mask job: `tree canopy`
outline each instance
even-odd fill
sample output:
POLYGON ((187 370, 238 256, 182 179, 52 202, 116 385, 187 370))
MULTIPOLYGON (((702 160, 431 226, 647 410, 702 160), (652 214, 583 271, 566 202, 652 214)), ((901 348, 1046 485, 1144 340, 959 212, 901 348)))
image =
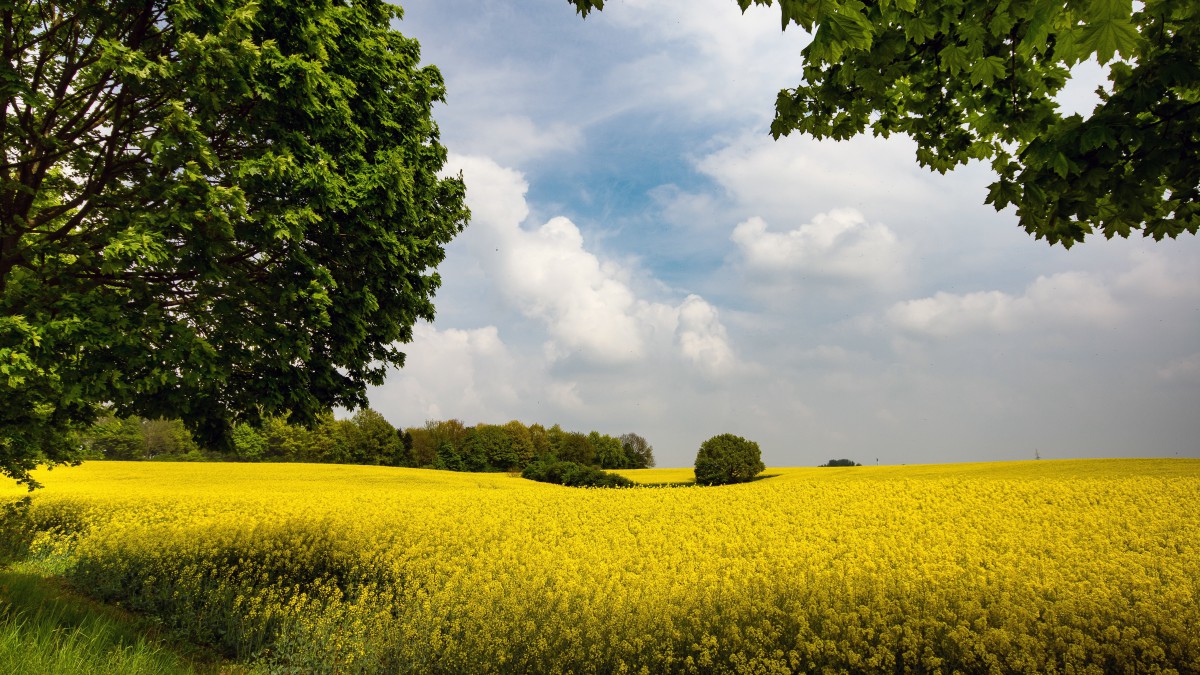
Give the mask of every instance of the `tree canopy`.
POLYGON ((309 423, 331 406, 362 407, 367 386, 380 383, 387 367, 402 365, 414 321, 433 318, 437 263, 468 218, 461 179, 439 176, 446 158, 430 108, 445 95, 437 69, 419 65, 419 44, 389 27, 401 10, 380 0, 31 0, 0 4, 0 135, 5 153, 0 158, 0 471, 27 483, 34 462, 69 459, 72 430, 95 420, 99 404, 108 403, 115 416, 180 417, 205 440, 228 440, 231 427, 278 412, 309 423))
MULTIPOLYGON (((779 93, 771 133, 776 139, 796 131, 819 138, 846 139, 869 130, 879 137, 901 132, 916 141, 919 164, 943 173, 973 160, 989 161, 996 175, 985 201, 999 210, 1014 205, 1021 226, 1035 237, 1068 247, 1092 233, 1126 237, 1136 230, 1157 240, 1198 230, 1200 215, 1200 7, 1194 0, 1123 0, 1018 0, 1000 3, 981 0, 878 0, 735 0, 744 12, 751 4, 779 6, 784 29, 793 24, 814 36, 803 52, 803 83, 779 93), (1063 113, 1056 102, 1075 65, 1093 59, 1108 66, 1108 83, 1098 91, 1101 100, 1089 116, 1063 113)), ((603 0, 569 0, 583 14, 603 8, 603 0)))
POLYGON ((844 459, 830 459, 827 463, 818 465, 818 467, 857 467, 862 465, 850 459, 842 458, 844 459))
MULTIPOLYGON (((645 468, 654 464, 652 448, 642 436, 630 433, 619 438, 593 431, 587 434, 563 431, 555 424, 553 434, 538 424, 527 426, 516 419, 500 425, 482 423, 469 427, 459 420, 427 421, 423 427, 396 428, 380 413, 366 406, 347 419, 337 419, 330 410, 321 413, 313 425, 292 424, 285 415, 266 417, 260 427, 238 422, 232 429, 229 447, 216 447, 199 442, 178 418, 152 420, 131 416, 119 418, 106 409, 98 421, 75 435, 83 459, 186 461, 301 462, 398 466, 484 472, 519 471, 536 462, 548 466, 568 461, 566 457, 592 456, 591 464, 568 462, 580 470, 596 468, 625 469, 645 468), (639 451, 625 454, 621 439, 639 438, 639 451), (587 451, 575 446, 579 443, 589 446, 587 451), (549 442, 552 434, 558 443, 549 442)), ((601 475, 584 471, 589 478, 601 475)))
POLYGON ((720 485, 750 481, 766 468, 761 459, 761 450, 757 443, 735 435, 726 433, 712 437, 702 443, 697 454, 694 467, 695 482, 699 485, 720 485))

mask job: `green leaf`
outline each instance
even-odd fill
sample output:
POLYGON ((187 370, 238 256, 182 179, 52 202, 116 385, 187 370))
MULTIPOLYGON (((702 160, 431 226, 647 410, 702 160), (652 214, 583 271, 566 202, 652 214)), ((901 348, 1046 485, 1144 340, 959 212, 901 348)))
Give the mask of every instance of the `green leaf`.
POLYGON ((968 58, 965 49, 957 45, 951 44, 943 48, 939 53, 939 58, 943 69, 955 76, 969 68, 968 58))
POLYGON ((1081 150, 1087 152, 1103 146, 1115 147, 1117 141, 1116 137, 1111 128, 1104 124, 1100 123, 1096 123, 1088 126, 1081 137, 1080 146, 1081 150))
POLYGON ((928 16, 921 14, 917 14, 904 18, 900 24, 906 38, 914 44, 922 44, 931 39, 937 34, 938 30, 937 24, 928 16))
POLYGON ((972 84, 977 86, 981 84, 985 86, 991 86, 995 80, 1004 78, 1005 72, 1005 64, 1004 60, 996 56, 991 56, 975 62, 971 67, 970 80, 972 84))
POLYGON ((1095 53, 1100 63, 1104 64, 1111 60, 1117 52, 1127 57, 1132 56, 1135 52, 1139 38, 1138 32, 1128 19, 1122 18, 1113 18, 1101 20, 1085 26, 1081 34, 1079 47, 1086 53, 1095 53))
POLYGON ((1054 155, 1052 162, 1052 167, 1057 174, 1062 178, 1066 178, 1070 170, 1070 163, 1066 156, 1063 153, 1059 152, 1054 155))
POLYGON ((1041 54, 1045 52, 1048 46, 1048 39, 1055 19, 1058 13, 1062 11, 1062 7, 1054 3, 1046 2, 1037 4, 1033 13, 1029 18, 1025 26, 1024 34, 1017 48, 1018 55, 1026 59, 1032 54, 1041 54))
POLYGON ((1128 0, 1090 0, 1086 6, 1085 23, 1092 23, 1098 21, 1123 18, 1128 19, 1131 14, 1133 3, 1128 0))
POLYGON ((994 205, 997 210, 1002 209, 1012 204, 1017 203, 1021 195, 1020 190, 1016 184, 1011 181, 1001 179, 989 185, 989 190, 985 203, 994 205))

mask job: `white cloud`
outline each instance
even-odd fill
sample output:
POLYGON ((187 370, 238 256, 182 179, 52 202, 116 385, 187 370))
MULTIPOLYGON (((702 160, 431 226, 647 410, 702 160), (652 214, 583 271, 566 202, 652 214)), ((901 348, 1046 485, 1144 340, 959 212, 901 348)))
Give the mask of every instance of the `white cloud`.
POLYGON ((688 116, 745 116, 763 120, 770 114, 777 91, 798 84, 803 73, 800 52, 811 38, 795 28, 782 32, 778 8, 752 7, 744 13, 727 0, 630 0, 608 6, 599 20, 613 22, 622 32, 637 31, 650 51, 615 68, 610 76, 611 86, 626 92, 639 106, 673 104, 688 116))
POLYGON ((1009 320, 1015 298, 999 291, 981 292, 959 295, 939 292, 932 297, 903 302, 893 306, 888 312, 888 319, 899 327, 913 333, 922 333, 937 337, 949 337, 978 330, 1010 330, 1009 320))
MULTIPOLYGON (((745 12, 726 0, 627 0, 607 9, 614 21, 655 36, 653 39, 688 43, 715 60, 732 63, 752 60, 756 53, 756 44, 779 37, 781 30, 778 8, 753 7, 745 12)), ((802 33, 794 28, 787 35, 794 41, 807 42, 802 33)))
POLYGON ((1048 276, 1041 276, 1028 286, 1024 294, 1017 296, 998 291, 989 291, 960 294, 940 292, 931 297, 897 303, 886 312, 887 319, 895 326, 907 332, 938 338, 949 338, 980 332, 1008 332, 1036 327, 1069 324, 1108 324, 1119 318, 1123 312, 1105 285, 1092 275, 1076 272, 1066 272, 1048 276))
POLYGON ((861 213, 854 209, 837 209, 814 217, 812 222, 786 232, 771 232, 763 218, 754 217, 737 225, 730 238, 738 247, 742 264, 751 273, 774 277, 814 276, 840 280, 866 281, 882 285, 894 282, 902 275, 903 251, 894 233, 885 225, 868 223, 861 213))
POLYGON ((495 266, 506 292, 526 315, 544 321, 557 341, 567 350, 580 350, 604 362, 617 362, 641 358, 644 354, 644 344, 633 312, 635 298, 628 286, 620 280, 620 270, 603 262, 584 248, 582 237, 577 227, 568 219, 557 216, 532 232, 514 228, 508 230, 495 266))
POLYGON ((436 112, 448 148, 492 159, 454 158, 466 172, 474 223, 450 246, 443 264, 437 330, 419 331, 408 362, 371 400, 395 423, 415 424, 427 416, 498 422, 513 419, 609 433, 636 431, 650 438, 663 465, 689 466, 703 438, 727 431, 760 441, 769 465, 811 465, 835 456, 887 463, 1031 457, 1033 446, 1054 457, 1195 451, 1200 291, 1200 238, 1166 242, 1093 239, 1066 252, 1025 235, 1011 210, 999 213, 983 203, 992 174, 983 162, 941 176, 917 165, 910 138, 817 141, 797 135, 773 141, 765 131, 777 90, 798 83, 802 33, 778 31, 778 7, 754 8, 744 18, 730 0, 618 0, 584 22, 564 3, 472 3, 465 0, 416 0, 406 6, 426 55, 448 77, 448 103, 436 112), (527 179, 537 185, 537 201, 526 202, 527 179), (844 208, 862 215, 835 226, 844 208), (889 261, 901 283, 886 282, 889 261))
POLYGON ((442 174, 449 175, 463 173, 467 179, 468 203, 472 213, 471 224, 466 233, 459 239, 468 237, 480 229, 477 225, 482 224, 487 236, 495 238, 489 231, 496 228, 491 224, 510 224, 517 227, 530 214, 524 196, 528 189, 528 185, 520 171, 504 167, 485 157, 456 155, 450 157, 442 174))
POLYGON ((742 134, 699 160, 695 168, 718 182, 737 202, 769 220, 790 219, 799 207, 810 213, 852 207, 872 217, 904 211, 912 211, 928 215, 942 209, 949 201, 968 199, 972 205, 980 204, 984 195, 959 195, 951 191, 941 192, 938 187, 950 187, 955 176, 934 178, 914 162, 915 144, 899 136, 888 140, 863 135, 846 141, 816 140, 795 134, 775 141, 765 132, 742 134))
POLYGON ((551 360, 578 359, 605 366, 635 363, 671 354, 707 374, 726 373, 737 360, 716 310, 699 296, 691 295, 676 305, 639 298, 630 285, 633 271, 613 261, 605 260, 588 250, 577 226, 567 218, 555 217, 533 230, 521 227, 529 212, 523 196, 529 188, 521 174, 486 158, 453 156, 450 171, 462 171, 468 187, 468 204, 473 212, 472 225, 463 236, 499 295, 525 316, 543 323, 549 336, 542 353, 551 360))
POLYGON ((728 342, 725 327, 720 323, 717 309, 698 296, 692 295, 687 297, 678 309, 679 327, 677 333, 682 355, 711 375, 720 375, 730 372, 736 364, 736 359, 728 342))

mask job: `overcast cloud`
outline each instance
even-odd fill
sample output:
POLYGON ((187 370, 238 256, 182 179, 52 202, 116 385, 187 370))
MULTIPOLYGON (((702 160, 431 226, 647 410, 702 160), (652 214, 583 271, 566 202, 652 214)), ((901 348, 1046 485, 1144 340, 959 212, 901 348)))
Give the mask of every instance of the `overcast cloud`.
MULTIPOLYGON (((564 0, 420 0, 406 3, 401 30, 422 42, 424 61, 439 66, 448 84, 448 103, 436 111, 454 171, 465 176, 474 221, 448 249, 435 324, 418 326, 405 367, 371 392, 371 404, 398 427, 454 417, 470 424, 515 419, 583 431, 638 432, 652 442, 660 466, 689 466, 704 438, 727 431, 758 441, 769 466, 813 465, 834 457, 884 463, 1116 456, 1200 456, 1200 246, 1196 239, 1089 241, 1068 251, 1034 240, 1016 226, 1014 216, 983 205, 989 173, 978 165, 940 176, 917 166, 908 139, 859 138, 839 143, 792 137, 774 141, 766 133, 778 89, 798 83, 803 33, 779 31, 778 10, 756 8, 743 17, 732 0, 611 0, 603 12, 581 21, 564 0)), ((1063 102, 1086 107, 1091 86, 1075 86, 1063 102)))

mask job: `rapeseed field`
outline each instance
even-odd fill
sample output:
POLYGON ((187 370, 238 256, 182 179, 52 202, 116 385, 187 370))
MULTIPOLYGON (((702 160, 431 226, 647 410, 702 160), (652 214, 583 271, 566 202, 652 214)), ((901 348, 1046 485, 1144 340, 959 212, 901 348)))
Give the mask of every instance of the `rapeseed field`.
POLYGON ((241 661, 289 672, 644 672, 932 672, 1011 673, 1200 672, 1200 460, 1078 460, 932 466, 768 469, 766 478, 732 487, 685 487, 687 472, 660 470, 621 471, 638 482, 669 484, 622 489, 579 489, 536 483, 509 475, 327 465, 95 463, 37 474, 46 487, 22 505, 20 488, 4 486, 6 548, 30 565, 53 571, 96 598, 159 618, 165 628, 241 661))

